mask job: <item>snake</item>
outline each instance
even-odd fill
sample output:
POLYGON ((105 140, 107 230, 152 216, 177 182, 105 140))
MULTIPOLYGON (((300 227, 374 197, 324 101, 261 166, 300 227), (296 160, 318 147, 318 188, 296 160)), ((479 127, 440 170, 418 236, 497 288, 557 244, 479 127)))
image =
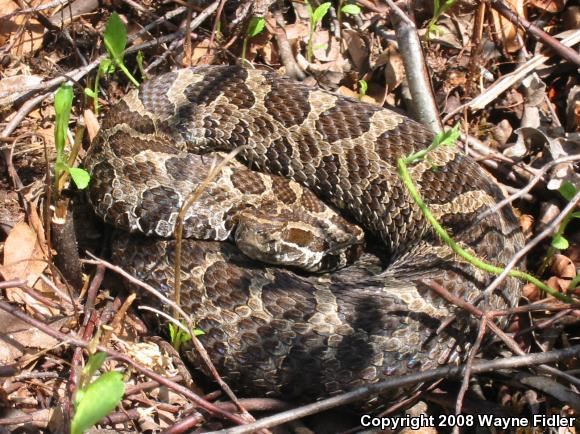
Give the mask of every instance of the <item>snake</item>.
MULTIPOLYGON (((480 322, 433 290, 433 283, 482 310, 510 308, 518 304, 522 284, 510 276, 491 293, 483 292, 494 277, 460 258, 438 237, 397 173, 397 160, 431 146, 435 136, 427 127, 397 112, 295 81, 270 71, 231 65, 208 65, 177 70, 154 77, 126 95, 108 111, 86 156, 85 165, 91 175, 88 197, 97 215, 123 232, 114 238, 113 259, 133 275, 171 296, 175 282, 176 241, 173 237, 181 208, 194 193, 199 196, 183 213, 183 239, 181 243, 181 305, 204 333, 199 338, 223 379, 240 393, 305 401, 328 397, 382 380, 465 360, 480 322)), ((524 240, 514 210, 508 205, 486 215, 482 214, 504 197, 495 180, 458 146, 439 146, 409 169, 410 176, 432 214, 463 249, 497 266, 504 267, 522 247, 524 240)), ((398 388, 372 397, 359 405, 370 410, 410 392, 398 388)), ((184 350, 187 359, 207 373, 199 355, 189 347, 184 350)))

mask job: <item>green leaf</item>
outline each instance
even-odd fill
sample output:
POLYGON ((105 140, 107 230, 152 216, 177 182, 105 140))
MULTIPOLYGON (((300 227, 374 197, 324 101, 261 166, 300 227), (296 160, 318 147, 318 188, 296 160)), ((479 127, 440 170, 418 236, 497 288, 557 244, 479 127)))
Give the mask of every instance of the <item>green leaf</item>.
POLYGON ((446 0, 443 5, 439 10, 439 16, 444 13, 455 4, 456 0, 446 0))
POLYGON ((568 201, 569 201, 576 195, 578 190, 576 188, 570 181, 565 181, 560 187, 558 191, 559 191, 562 196, 568 201))
POLYGON ((322 20, 327 13, 332 3, 328 2, 324 2, 326 3, 321 4, 316 8, 312 14, 312 20, 315 26, 322 20))
POLYGON ((569 243, 568 240, 561 235, 556 235, 552 240, 551 245, 556 249, 561 250, 565 250, 569 247, 569 243))
POLYGON ((434 141, 434 148, 441 146, 450 146, 454 145, 460 136, 460 125, 458 122, 451 130, 440 132, 436 137, 434 141))
POLYGON ((91 98, 93 98, 93 99, 97 97, 96 93, 93 90, 89 88, 85 88, 84 91, 85 95, 86 95, 91 98))
POLYGON ((85 189, 88 185, 90 181, 90 177, 89 173, 85 170, 81 168, 72 167, 68 167, 67 170, 75 184, 80 190, 85 189))
POLYGON ((112 74, 115 70, 115 63, 109 58, 104 58, 99 65, 99 71, 100 75, 112 74))
POLYGON ((72 109, 73 91, 72 86, 63 84, 55 94, 54 103, 56 117, 55 134, 55 145, 57 152, 57 159, 62 159, 64 150, 66 134, 70 117, 71 107, 72 109))
POLYGON ((261 33, 264 29, 265 25, 265 19, 262 17, 252 17, 248 27, 247 34, 250 37, 254 37, 261 33))
POLYGON ((111 56, 112 57, 121 61, 123 56, 127 41, 127 32, 124 24, 117 13, 113 11, 107 22, 103 36, 106 48, 111 56))
POLYGON ((140 49, 137 53, 136 58, 137 64, 142 77, 143 78, 147 77, 146 76, 146 74, 144 66, 144 56, 142 51, 140 49))
POLYGON ((353 4, 347 4, 342 7, 341 10, 343 13, 351 15, 357 15, 361 13, 362 12, 361 8, 357 5, 353 4))
POLYGON ((99 352, 90 356, 85 366, 82 371, 83 377, 90 379, 103 364, 107 356, 107 354, 103 352, 99 352))
POLYGON ((359 95, 361 99, 366 95, 368 88, 368 83, 364 80, 360 80, 358 81, 359 87, 359 95))
POLYGON ((71 425, 71 434, 81 434, 99 421, 113 410, 118 404, 124 395, 125 386, 122 380, 122 374, 118 372, 106 372, 89 385, 84 391, 77 391, 77 395, 75 399, 75 413, 71 425))

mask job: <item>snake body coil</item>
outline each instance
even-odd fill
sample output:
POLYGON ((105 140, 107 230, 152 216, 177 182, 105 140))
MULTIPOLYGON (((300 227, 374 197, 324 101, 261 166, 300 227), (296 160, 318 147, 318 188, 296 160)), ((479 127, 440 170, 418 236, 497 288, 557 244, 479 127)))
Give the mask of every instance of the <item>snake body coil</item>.
MULTIPOLYGON (((221 374, 234 386, 249 393, 305 399, 330 395, 381 379, 460 360, 478 323, 432 292, 423 279, 434 280, 452 293, 479 306, 499 309, 516 305, 521 285, 511 278, 485 300, 480 293, 492 277, 461 261, 436 237, 397 175, 396 159, 427 147, 434 137, 425 127, 392 111, 304 85, 271 73, 232 66, 209 66, 171 72, 151 80, 129 94, 109 112, 85 162, 93 177, 89 197, 98 215, 119 227, 157 237, 127 236, 116 249, 116 259, 137 276, 168 292, 173 286, 174 241, 158 239, 172 235, 179 208, 207 174, 215 158, 202 154, 228 151, 243 145, 238 161, 231 162, 208 187, 186 216, 184 232, 195 239, 184 240, 182 256, 182 303, 205 333, 200 338, 221 374), (262 264, 247 255, 278 264, 295 264, 287 257, 308 256, 302 267, 307 270, 341 270, 315 275, 262 264), (366 229, 368 242, 380 246, 374 255, 368 251, 354 264, 341 268, 360 253, 362 234, 355 223, 366 229), (280 227, 274 232, 282 241, 247 236, 254 233, 271 234, 270 229, 259 229, 272 221, 280 227), (322 253, 353 245, 359 248, 328 256, 322 253), (458 317, 436 335, 437 327, 454 313, 458 317), (235 237, 245 256, 233 244, 215 241, 235 237), (256 244, 270 245, 266 252, 253 252, 256 244), (268 261, 269 251, 280 255, 268 261), (311 192, 333 207, 320 202, 311 192)), ((499 266, 505 265, 522 245, 523 239, 511 207, 477 221, 477 216, 502 197, 499 189, 473 160, 451 147, 441 147, 429 154, 429 160, 410 167, 411 176, 434 215, 463 247, 499 266)), ((384 399, 377 397, 366 404, 373 406, 384 399)))

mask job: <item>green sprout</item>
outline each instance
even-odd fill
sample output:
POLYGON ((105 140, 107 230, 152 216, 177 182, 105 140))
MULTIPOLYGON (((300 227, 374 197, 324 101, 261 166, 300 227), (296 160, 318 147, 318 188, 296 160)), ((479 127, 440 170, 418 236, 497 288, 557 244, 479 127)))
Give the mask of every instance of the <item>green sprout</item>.
POLYGON ((367 93, 368 87, 368 83, 364 80, 360 80, 358 81, 359 87, 358 86, 359 92, 359 100, 362 100, 367 93))
MULTIPOLYGON (((424 216, 431 225, 441 240, 447 245, 459 256, 478 268, 495 275, 499 275, 503 272, 503 268, 488 263, 472 255, 457 244, 436 219, 422 199, 420 194, 416 188, 408 170, 408 165, 413 164, 428 157, 429 152, 441 146, 453 146, 459 135, 459 126, 457 125, 452 130, 438 134, 431 145, 427 148, 410 155, 406 157, 402 157, 397 160, 398 173, 400 178, 403 182, 412 198, 419 207, 424 216)), ((573 299, 554 290, 535 277, 523 272, 519 270, 511 270, 507 275, 532 283, 547 293, 562 301, 569 303, 573 302, 573 299)))
POLYGON ((90 356, 88 362, 82 371, 81 376, 74 400, 75 413, 71 425, 71 434, 81 434, 87 430, 108 414, 120 403, 125 391, 125 385, 122 379, 123 377, 121 373, 112 371, 106 372, 98 376, 95 380, 91 381, 93 377, 106 359, 106 353, 100 352, 90 356))
MULTIPOLYGON (((180 327, 173 323, 169 323, 168 325, 170 337, 170 341, 175 350, 179 352, 182 344, 183 344, 191 340, 191 334, 184 330, 184 327, 180 327)), ((205 333, 199 329, 195 329, 194 332, 195 336, 199 336, 205 333)))
POLYGON ((243 43, 242 52, 241 56, 243 61, 246 61, 246 56, 248 44, 250 39, 260 34, 264 30, 265 26, 265 19, 262 17, 252 17, 249 24, 243 43))
POLYGON ((434 13, 431 19, 428 24, 427 38, 430 39, 440 35, 442 32, 437 23, 437 22, 442 15, 454 5, 457 0, 444 0, 442 4, 439 0, 434 0, 434 13))
POLYGON ((69 157, 65 152, 66 135, 72 107, 73 95, 74 97, 72 86, 64 84, 58 89, 55 95, 54 104, 56 118, 55 133, 55 139, 56 159, 54 168, 55 184, 54 193, 60 192, 59 185, 59 181, 64 171, 68 173, 77 187, 82 190, 87 187, 90 180, 90 175, 84 169, 73 167, 69 161, 69 157))
POLYGON ((353 4, 346 4, 339 9, 339 11, 348 15, 357 15, 361 13, 362 12, 361 8, 357 5, 353 4))
POLYGON ((307 50, 307 59, 309 63, 312 63, 313 53, 313 46, 314 32, 319 24, 327 13, 331 6, 331 2, 326 2, 321 4, 315 9, 313 9, 309 2, 307 6, 310 19, 309 37, 308 41, 307 50))
POLYGON ((100 62, 93 89, 85 88, 85 94, 93 99, 95 112, 98 114, 98 91, 100 78, 105 75, 114 73, 118 67, 136 87, 139 87, 139 83, 129 71, 125 65, 123 59, 127 41, 127 33, 125 25, 115 11, 108 19, 103 36, 104 43, 109 56, 100 62))

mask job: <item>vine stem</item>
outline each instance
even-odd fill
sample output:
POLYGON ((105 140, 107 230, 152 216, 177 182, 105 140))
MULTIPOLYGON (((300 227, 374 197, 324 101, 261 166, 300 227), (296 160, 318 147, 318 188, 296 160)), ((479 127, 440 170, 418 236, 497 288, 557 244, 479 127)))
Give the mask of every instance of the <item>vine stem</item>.
MULTIPOLYGON (((407 165, 408 162, 412 162, 416 160, 416 156, 412 156, 405 158, 400 157, 397 161, 398 172, 400 177, 412 198, 419 207, 425 217, 434 229, 443 242, 449 246, 455 253, 476 267, 495 275, 499 275, 503 272, 503 268, 495 266, 480 259, 472 255, 457 244, 447 232, 440 224, 430 211, 428 207, 423 201, 411 178, 407 165)), ((507 275, 532 283, 547 293, 558 299, 567 303, 573 303, 573 299, 556 291, 545 284, 535 277, 519 270, 511 270, 507 275)))

